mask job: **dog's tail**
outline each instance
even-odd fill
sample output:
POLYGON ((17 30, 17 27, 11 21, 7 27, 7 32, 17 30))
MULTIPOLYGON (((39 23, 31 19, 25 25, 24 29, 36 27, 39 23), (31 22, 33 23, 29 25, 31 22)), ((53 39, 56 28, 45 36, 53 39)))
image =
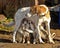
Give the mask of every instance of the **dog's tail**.
POLYGON ((60 4, 58 4, 58 5, 50 7, 48 7, 50 11, 54 10, 55 8, 60 7, 60 4))
POLYGON ((14 25, 16 23, 13 21, 11 22, 8 24, 7 24, 3 22, 2 23, 3 25, 9 27, 14 25))

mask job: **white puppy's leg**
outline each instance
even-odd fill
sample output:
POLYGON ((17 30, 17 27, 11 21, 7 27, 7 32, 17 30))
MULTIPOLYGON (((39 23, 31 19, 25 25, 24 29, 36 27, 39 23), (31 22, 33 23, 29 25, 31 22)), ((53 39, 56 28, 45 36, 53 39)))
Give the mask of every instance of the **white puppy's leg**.
POLYGON ((36 44, 36 35, 37 35, 34 31, 33 36, 34 38, 33 43, 34 44, 36 44))
POLYGON ((25 37, 27 36, 23 35, 23 43, 25 43, 25 37))
POLYGON ((28 32, 27 35, 28 33, 27 40, 27 44, 30 44, 30 36, 28 32))
POLYGON ((25 38, 23 38, 23 43, 25 43, 25 38))

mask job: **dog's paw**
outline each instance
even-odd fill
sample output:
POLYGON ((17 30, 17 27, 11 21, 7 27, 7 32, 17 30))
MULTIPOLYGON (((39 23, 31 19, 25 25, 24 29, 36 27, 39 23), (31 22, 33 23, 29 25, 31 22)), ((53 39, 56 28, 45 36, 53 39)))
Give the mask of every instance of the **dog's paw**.
POLYGON ((33 44, 36 44, 36 42, 33 42, 33 44))
POLYGON ((40 44, 44 44, 46 42, 40 42, 40 44))
POLYGON ((13 43, 18 43, 15 41, 13 41, 13 43))
POLYGON ((50 43, 54 44, 56 43, 52 40, 54 39, 50 39, 49 41, 50 43))
POLYGON ((27 44, 30 44, 30 41, 27 41, 27 44))

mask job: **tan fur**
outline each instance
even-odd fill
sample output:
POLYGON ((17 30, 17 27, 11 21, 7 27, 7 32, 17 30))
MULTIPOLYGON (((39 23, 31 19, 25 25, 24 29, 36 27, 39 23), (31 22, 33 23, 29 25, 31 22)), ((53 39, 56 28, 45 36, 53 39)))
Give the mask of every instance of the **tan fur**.
MULTIPOLYGON (((40 16, 39 14, 46 12, 46 8, 44 6, 36 5, 32 7, 31 8, 30 12, 33 14, 37 14, 36 13, 40 16)), ((47 14, 44 15, 48 18, 50 17, 50 11, 48 10, 47 14)))
POLYGON ((48 10, 47 14, 44 15, 48 18, 50 18, 50 12, 48 10))

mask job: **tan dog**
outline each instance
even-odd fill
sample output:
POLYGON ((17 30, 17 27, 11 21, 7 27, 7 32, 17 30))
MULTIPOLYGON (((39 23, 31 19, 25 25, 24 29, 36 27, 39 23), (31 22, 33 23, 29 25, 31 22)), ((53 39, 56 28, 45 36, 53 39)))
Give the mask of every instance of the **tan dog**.
POLYGON ((41 33, 41 29, 40 29, 41 27, 44 31, 44 28, 42 27, 42 23, 45 23, 46 27, 47 32, 46 30, 47 34, 48 32, 48 36, 50 43, 54 43, 52 36, 50 32, 50 20, 51 22, 50 12, 47 6, 45 5, 38 5, 31 7, 31 12, 30 10, 31 13, 29 14, 37 14, 38 18, 39 16, 38 25, 36 25, 38 30, 39 39, 40 43, 44 43, 41 37, 42 36, 41 33))

